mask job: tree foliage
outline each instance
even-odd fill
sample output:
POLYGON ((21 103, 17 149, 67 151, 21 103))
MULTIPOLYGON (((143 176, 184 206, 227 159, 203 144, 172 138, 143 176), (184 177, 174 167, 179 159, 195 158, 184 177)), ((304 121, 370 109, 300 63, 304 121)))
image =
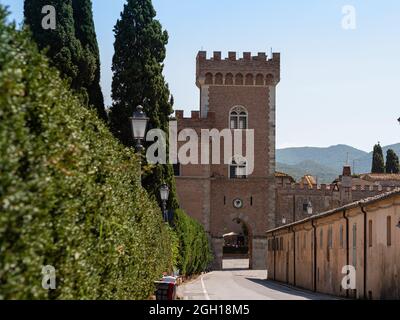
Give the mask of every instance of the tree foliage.
POLYGON ((205 271, 212 261, 212 255, 209 240, 203 226, 195 220, 187 215, 183 210, 177 209, 174 218, 175 222, 175 229, 179 239, 179 248, 180 254, 178 262, 178 267, 180 270, 181 274, 188 275, 198 274, 205 271))
POLYGON ((382 148, 379 143, 374 146, 373 154, 372 167, 371 172, 374 173, 384 173, 385 171, 385 166, 382 148))
MULTIPOLYGON (((137 105, 143 105, 145 111, 150 120, 149 129, 154 128, 162 129, 166 134, 168 130, 168 122, 172 109, 169 90, 162 73, 168 39, 168 33, 162 30, 161 24, 155 19, 156 13, 150 0, 127 0, 120 18, 117 22, 114 31, 115 35, 114 54, 112 68, 113 72, 112 93, 113 103, 110 115, 111 128, 115 136, 126 146, 133 146, 133 140, 129 120, 137 105)), ((178 208, 172 167, 168 165, 156 165, 154 166, 145 166, 145 171, 143 177, 143 184, 148 191, 158 199, 159 188, 163 181, 167 182, 171 189, 169 208, 178 208)))
POLYGON ((387 152, 386 161, 386 173, 394 174, 398 174, 400 171, 399 163, 399 159, 396 153, 391 149, 390 148, 387 152))
POLYGON ((85 102, 93 106, 97 111, 99 116, 105 119, 104 102, 99 83, 100 77, 100 64, 99 55, 91 9, 91 0, 24 0, 24 8, 25 24, 30 28, 33 38, 41 50, 46 49, 46 54, 50 59, 52 66, 55 66, 60 72, 62 77, 68 79, 71 83, 71 88, 77 91, 82 97, 85 102), (56 29, 43 29, 42 24, 43 15, 42 8, 47 5, 52 5, 56 11, 56 29))
POLYGON ((0 299, 144 299, 154 292, 153 281, 159 278, 162 272, 172 268, 174 251, 171 247, 174 237, 162 221, 162 216, 157 204, 149 199, 146 192, 140 187, 138 159, 131 150, 124 147, 115 139, 94 112, 83 107, 80 100, 70 92, 68 83, 60 79, 58 71, 48 67, 48 61, 37 49, 26 32, 16 31, 14 25, 7 25, 5 11, 0 8, 0 217, 0 299), (56 268, 57 290, 48 292, 42 288, 42 266, 51 265, 56 268))

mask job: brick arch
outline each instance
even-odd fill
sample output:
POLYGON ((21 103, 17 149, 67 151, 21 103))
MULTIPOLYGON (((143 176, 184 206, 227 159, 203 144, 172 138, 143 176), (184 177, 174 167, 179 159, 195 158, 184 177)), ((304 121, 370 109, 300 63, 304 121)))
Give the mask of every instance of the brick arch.
POLYGON ((264 78, 263 74, 257 74, 256 77, 256 85, 264 85, 264 78))
POLYGON ((232 85, 234 84, 233 79, 233 75, 232 73, 228 73, 227 75, 226 73, 225 80, 225 85, 232 85))
POLYGON ((249 74, 251 73, 247 74, 246 73, 245 84, 246 85, 254 85, 254 78, 253 74, 249 74))
POLYGON ((243 85, 243 75, 241 73, 237 73, 239 74, 236 74, 235 79, 235 85, 243 85))
POLYGON ((223 77, 222 73, 217 73, 215 76, 215 84, 218 85, 222 85, 223 83, 223 77))
POLYGON ((266 84, 269 85, 273 84, 274 82, 274 75, 270 73, 266 75, 266 84))
POLYGON ((238 220, 246 226, 248 233, 247 237, 248 245, 249 267, 249 269, 252 269, 253 263, 253 253, 252 255, 253 247, 253 230, 255 229, 254 220, 251 220, 248 215, 242 212, 238 212, 240 213, 231 213, 229 216, 230 219, 235 222, 235 220, 238 220))
POLYGON ((206 73, 205 78, 205 82, 206 86, 208 84, 213 84, 213 74, 211 73, 206 73))

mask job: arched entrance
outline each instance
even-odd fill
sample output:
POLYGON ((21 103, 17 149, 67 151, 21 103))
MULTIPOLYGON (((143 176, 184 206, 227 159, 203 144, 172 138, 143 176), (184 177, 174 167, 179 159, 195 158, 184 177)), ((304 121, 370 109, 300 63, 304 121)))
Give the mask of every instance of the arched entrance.
POLYGON ((230 225, 225 228, 226 231, 230 231, 223 235, 223 248, 222 265, 222 269, 251 269, 252 265, 252 237, 251 230, 246 222, 239 218, 235 218, 230 225))

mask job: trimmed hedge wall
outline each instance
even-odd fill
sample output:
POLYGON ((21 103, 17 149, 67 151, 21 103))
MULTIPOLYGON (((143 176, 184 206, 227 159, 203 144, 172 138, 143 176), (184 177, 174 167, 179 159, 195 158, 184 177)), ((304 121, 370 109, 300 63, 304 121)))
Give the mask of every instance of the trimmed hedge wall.
POLYGON ((161 214, 157 204, 149 199, 146 192, 140 187, 139 174, 139 164, 132 151, 121 146, 112 136, 109 131, 93 112, 83 108, 79 100, 68 89, 69 85, 61 80, 57 71, 48 67, 48 61, 37 49, 26 32, 15 31, 15 25, 6 25, 6 12, 0 6, 0 299, 145 299, 154 292, 153 280, 158 279, 163 271, 170 270, 177 253, 170 245, 177 242, 171 230, 163 224, 161 214), (50 293, 42 288, 42 268, 45 264, 56 267, 57 289, 50 293))
POLYGON ((209 240, 203 226, 195 220, 187 215, 183 210, 177 209, 174 217, 175 229, 179 239, 179 250, 180 254, 177 266, 181 274, 188 275, 198 274, 206 270, 212 261, 212 255, 209 240))

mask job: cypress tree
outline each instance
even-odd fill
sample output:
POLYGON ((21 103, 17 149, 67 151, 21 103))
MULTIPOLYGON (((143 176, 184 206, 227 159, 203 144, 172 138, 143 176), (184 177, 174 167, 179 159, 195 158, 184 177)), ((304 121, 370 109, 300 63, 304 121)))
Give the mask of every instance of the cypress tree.
POLYGON ((386 172, 392 174, 398 174, 400 171, 399 163, 399 159, 396 153, 391 149, 390 148, 387 152, 386 163, 386 172))
MULTIPOLYGON (((156 13, 150 0, 128 0, 114 29, 115 37, 114 47, 115 51, 112 66, 113 73, 112 92, 113 103, 110 113, 110 120, 112 132, 125 146, 133 146, 132 135, 129 120, 137 105, 143 105, 145 112, 150 119, 149 128, 158 128, 168 133, 168 120, 172 112, 169 89, 163 76, 163 64, 166 54, 166 45, 168 41, 168 33, 163 30, 159 21, 155 19, 156 13)), ((164 181, 170 186, 171 190, 169 208, 176 208, 177 204, 172 167, 168 165, 157 165, 155 166, 147 166, 143 178, 143 185, 148 191, 159 199, 159 185, 164 181)))
POLYGON ((382 149, 379 143, 374 146, 372 168, 371 172, 374 173, 384 173, 385 171, 385 167, 383 153, 382 149))
POLYGON ((73 6, 72 0, 24 0, 24 11, 25 23, 30 29, 33 39, 41 50, 46 49, 46 53, 50 60, 52 65, 60 71, 61 76, 71 82, 71 88, 77 92, 82 98, 86 104, 91 104, 97 109, 100 116, 105 118, 104 104, 101 108, 102 100, 98 95, 100 93, 91 93, 92 86, 96 87, 95 81, 99 79, 100 73, 96 79, 96 71, 99 71, 98 54, 95 54, 97 45, 95 37, 91 9, 91 3, 84 3, 81 1, 77 2, 76 8, 81 7, 77 11, 76 16, 79 21, 75 22, 73 6), (45 30, 42 26, 42 20, 44 16, 42 9, 45 5, 50 5, 54 7, 56 12, 56 27, 54 30, 50 29, 45 30), (76 30, 76 25, 82 25, 78 29, 78 33, 76 30), (92 31, 88 26, 93 25, 92 31), (83 42, 83 46, 80 40, 80 38, 83 42))
POLYGON ((46 54, 50 58, 52 65, 56 67, 64 78, 70 78, 72 88, 79 89, 82 85, 79 76, 79 67, 81 63, 82 52, 82 48, 79 41, 75 36, 74 20, 71 0, 24 0, 24 7, 25 24, 29 26, 33 39, 38 45, 39 49, 47 49, 46 54), (53 5, 56 11, 56 26, 55 30, 50 29, 45 31, 42 26, 42 19, 44 16, 41 11, 45 5, 53 5))
POLYGON ((98 44, 96 36, 95 28, 92 11, 92 0, 72 0, 74 21, 75 31, 75 35, 87 52, 89 52, 95 61, 95 68, 93 81, 87 84, 87 89, 90 106, 91 104, 96 109, 100 117, 106 121, 107 117, 104 106, 104 98, 101 90, 100 81, 100 56, 98 44))

